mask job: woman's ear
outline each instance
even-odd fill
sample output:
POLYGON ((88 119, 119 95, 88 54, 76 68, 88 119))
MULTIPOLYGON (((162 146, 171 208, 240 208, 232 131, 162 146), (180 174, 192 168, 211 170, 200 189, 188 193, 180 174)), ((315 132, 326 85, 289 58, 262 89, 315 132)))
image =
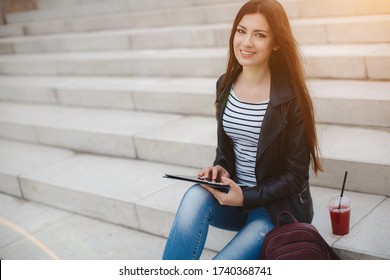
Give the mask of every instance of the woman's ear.
POLYGON ((273 51, 277 51, 281 48, 279 47, 281 46, 277 45, 273 47, 273 51))

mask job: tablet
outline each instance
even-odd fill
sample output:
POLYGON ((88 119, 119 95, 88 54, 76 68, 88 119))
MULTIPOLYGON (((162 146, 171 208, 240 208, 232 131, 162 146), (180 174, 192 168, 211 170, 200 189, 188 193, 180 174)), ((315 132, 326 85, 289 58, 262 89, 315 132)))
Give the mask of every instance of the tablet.
POLYGON ((201 178, 195 176, 183 175, 178 175, 166 174, 162 177, 167 178, 181 180, 195 183, 204 184, 213 187, 213 188, 225 193, 229 192, 230 188, 230 186, 224 183, 219 183, 205 180, 201 178))

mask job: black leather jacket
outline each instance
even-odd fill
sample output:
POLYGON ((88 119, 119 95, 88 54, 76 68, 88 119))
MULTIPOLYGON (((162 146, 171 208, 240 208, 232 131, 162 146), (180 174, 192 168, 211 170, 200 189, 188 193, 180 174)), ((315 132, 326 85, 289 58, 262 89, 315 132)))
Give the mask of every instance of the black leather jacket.
MULTIPOLYGON (((259 207, 265 206, 275 225, 278 214, 283 211, 290 211, 299 222, 311 223, 313 216, 313 206, 309 186, 310 154, 305 136, 303 124, 298 106, 294 95, 285 81, 276 75, 272 75, 271 84, 270 101, 263 122, 258 145, 256 166, 255 170, 257 182, 257 186, 250 188, 243 188, 244 200, 242 210, 247 211, 259 207)), ((233 179, 235 178, 235 156, 231 140, 225 133, 222 127, 222 117, 231 86, 230 82, 218 98, 217 112, 218 130, 217 128, 218 143, 214 165, 220 165, 228 171, 233 179)), ((286 218, 282 218, 281 224, 286 223, 286 218)), ((222 76, 217 83, 221 80, 222 76)))

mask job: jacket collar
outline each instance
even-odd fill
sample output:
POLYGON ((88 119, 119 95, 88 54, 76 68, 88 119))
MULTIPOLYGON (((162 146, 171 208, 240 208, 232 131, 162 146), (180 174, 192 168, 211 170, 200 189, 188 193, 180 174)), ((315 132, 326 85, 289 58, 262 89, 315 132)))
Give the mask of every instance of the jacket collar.
POLYGON ((278 109, 276 109, 277 106, 288 102, 294 99, 294 95, 284 77, 276 74, 271 74, 271 83, 270 102, 266 113, 263 122, 262 131, 260 134, 259 141, 257 149, 257 159, 259 159, 269 145, 284 129, 288 123, 286 116, 282 115, 278 109))

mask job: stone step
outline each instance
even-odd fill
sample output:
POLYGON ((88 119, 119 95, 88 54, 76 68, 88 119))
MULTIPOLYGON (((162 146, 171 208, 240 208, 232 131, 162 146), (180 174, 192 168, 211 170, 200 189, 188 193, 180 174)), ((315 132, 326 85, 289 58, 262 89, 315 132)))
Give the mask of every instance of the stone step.
POLYGON ((163 1, 149 0, 144 1, 134 0, 112 0, 110 1, 104 0, 97 3, 94 1, 62 1, 58 4, 53 3, 51 7, 47 5, 41 6, 38 2, 38 9, 32 11, 6 14, 6 20, 8 23, 12 23, 38 21, 42 21, 54 19, 73 18, 95 15, 105 15, 110 14, 115 17, 115 14, 132 13, 139 11, 153 11, 170 10, 180 8, 184 8, 209 5, 213 5, 221 3, 225 4, 233 2, 238 4, 239 6, 247 1, 243 0, 199 0, 201 1, 187 0, 178 1, 176 0, 167 0, 163 1), (61 2, 67 2, 63 4, 61 2))
MULTIPOLYGON (((85 155, 80 155, 76 157, 73 151, 0 139, 0 229, 2 236, 0 243, 0 259, 36 259, 57 257, 63 259, 118 259, 124 256, 129 259, 160 259, 166 240, 152 232, 153 236, 145 233, 137 221, 139 209, 136 209, 136 202, 145 198, 176 183, 161 177, 166 172, 194 173, 194 169, 163 164, 145 162, 108 157, 97 157, 85 155), (42 168, 60 166, 70 160, 76 160, 77 167, 62 171, 74 175, 62 177, 60 173, 51 174, 61 180, 67 178, 71 180, 57 185, 58 189, 57 198, 53 198, 52 202, 56 201, 60 203, 56 207, 51 203, 45 203, 43 197, 49 198, 54 190, 52 185, 41 193, 42 189, 32 189, 30 194, 24 193, 20 176, 42 168), (77 243, 85 240, 90 232, 100 226, 99 233, 89 237, 86 245, 100 241, 99 249, 84 251, 87 247, 69 246, 70 241, 67 236, 67 244, 62 244, 63 240, 57 235, 62 231, 62 238, 66 232, 83 240, 73 240, 77 243), (78 176, 84 186, 88 185, 88 178, 94 170, 106 174, 100 184, 96 185, 88 190, 81 190, 77 184, 73 190, 68 186, 73 185, 72 181, 78 176), (21 200, 21 198, 53 206, 58 209, 66 210, 86 216, 99 219, 100 222, 87 218, 42 206, 21 200), (43 242, 47 250, 42 251, 42 245, 38 248, 27 241, 32 240, 39 240, 43 242), (101 255, 113 246, 119 246, 123 241, 123 250, 114 250, 105 256, 101 255), (48 234, 53 234, 49 243, 44 242, 48 234), (101 206, 101 211, 92 205, 95 201, 101 206), (97 159, 95 167, 91 165, 91 160, 97 159), (57 246, 52 246, 54 241, 61 241, 57 246), (80 205, 80 199, 84 199, 85 205, 80 205), (57 201, 60 195, 64 201, 57 201), (103 185, 110 184, 108 189, 103 185), (33 199, 34 195, 38 195, 37 199, 33 199), (133 245, 132 251, 127 249, 133 245), (72 196, 77 195, 78 199, 72 196)), ((210 258, 214 253, 206 250, 204 256, 210 258)), ((155 217, 147 217, 153 221, 157 222, 155 217)), ((44 187, 45 183, 41 182, 40 187, 44 187)), ((178 189, 185 189, 179 185, 178 189)))
MULTIPOLYGON (((54 228, 64 231, 62 224, 52 226, 56 221, 62 220, 74 230, 79 228, 85 236, 88 223, 82 226, 72 220, 75 216, 59 211, 51 215, 41 206, 37 209, 30 210, 38 203, 90 217, 161 237, 167 236, 182 195, 192 184, 161 178, 165 172, 175 172, 185 174, 193 174, 197 169, 141 161, 89 155, 76 155, 62 161, 20 174, 18 178, 25 199, 36 203, 28 203, 0 195, 1 204, 0 208, 9 220, 13 218, 18 222, 22 219, 21 226, 28 226, 27 221, 34 221, 35 231, 42 227, 42 223, 49 224, 50 231, 43 229, 37 238, 45 240, 47 234, 51 233, 55 235, 54 228), (44 216, 40 219, 29 219, 30 215, 24 215, 22 207, 32 215, 44 212, 50 216, 44 216), (14 207, 17 202, 19 207, 14 207)), ((326 207, 327 200, 339 190, 311 186, 315 208, 315 216, 313 222, 327 241, 334 247, 342 258, 355 259, 390 259, 390 248, 387 240, 389 217, 384 214, 390 210, 389 199, 384 196, 346 191, 346 195, 353 201, 350 233, 343 237, 332 235, 329 217, 326 207), (371 242, 361 242, 361 240, 370 240, 371 242)), ((206 247, 218 252, 234 233, 211 228, 206 247)), ((0 248, 0 256, 18 247, 26 248, 25 240, 0 248)), ((114 239, 108 238, 101 247, 109 246, 114 239)), ((62 252, 50 242, 49 247, 55 252, 62 252)), ((104 237, 107 227, 115 227, 106 225, 101 232, 104 237)), ((154 257, 145 249, 145 256, 154 257)), ((125 239, 129 242, 138 240, 138 234, 134 240, 125 239)), ((109 256, 115 259, 113 250, 109 256)), ((84 257, 89 258, 82 252, 78 252, 84 257)), ((124 242, 125 248, 131 244, 124 242)), ((124 253, 119 249, 120 257, 124 253)), ((77 217, 83 221, 88 219, 77 217)), ((7 143, 2 143, 6 149, 7 143)), ((117 242, 123 240, 120 236, 117 242)), ((80 251, 86 248, 82 245, 80 251)), ((123 231, 131 232, 122 228, 123 231)), ((122 233, 126 239, 126 234, 122 233)))
POLYGON ((27 172, 44 166, 49 165, 74 156, 74 152, 64 149, 34 145, 34 144, 11 142, 6 140, 0 139, 0 191, 7 194, 18 197, 22 197, 23 196, 18 179, 19 174, 27 172))
POLYGON ((136 149, 134 142, 134 135, 146 129, 153 129, 168 126, 170 122, 181 118, 180 116, 171 114, 163 114, 128 111, 118 111, 95 109, 69 108, 52 106, 48 106, 1 104, 0 115, 1 122, 0 137, 36 143, 40 143, 73 149, 73 150, 117 156, 133 158, 137 158, 136 149))
POLYGON ((341 1, 337 0, 329 0, 325 1, 319 0, 288 0, 285 2, 295 5, 295 9, 298 9, 299 16, 304 17, 321 17, 326 16, 330 17, 345 16, 366 15, 371 14, 386 14, 390 13, 390 6, 388 0, 378 0, 374 1, 368 0, 345 0, 341 1))
MULTIPOLYGON (((39 103, 66 106, 119 109, 126 109, 138 111, 146 111, 193 115, 214 116, 215 78, 191 78, 125 77, 74 77, 40 76, 29 77, 19 76, 0 76, 0 100, 10 102, 39 103)), ((389 128, 390 113, 388 109, 390 105, 390 82, 376 81, 336 80, 307 80, 316 109, 317 121, 321 123, 344 124, 362 126, 375 126, 389 128)))
MULTIPOLYGON (((85 5, 92 4, 97 1, 93 0, 70 0, 66 1, 46 0, 35 0, 37 8, 41 10, 42 9, 52 9, 57 8, 55 9, 68 8, 74 6, 78 7, 80 5, 85 5)), ((111 2, 116 3, 115 0, 99 0, 99 2, 111 2)))
MULTIPOLYGON (((125 12, 132 13, 136 11, 145 11, 150 10, 155 11, 159 10, 184 8, 200 6, 234 3, 237 11, 242 4, 246 2, 245 0, 237 0, 231 1, 223 0, 213 1, 209 0, 197 1, 190 0, 184 1, 170 0, 172 1, 162 1, 150 0, 146 1, 130 0, 121 0, 107 1, 105 0, 98 3, 89 1, 84 2, 76 1, 62 1, 56 5, 52 4, 51 6, 47 5, 41 6, 38 2, 38 10, 8 14, 6 16, 7 23, 12 23, 36 21, 43 21, 52 19, 67 18, 74 18, 95 15, 120 14, 125 12)), ((334 1, 335 0, 325 2, 318 0, 292 1, 286 0, 281 2, 290 17, 309 17, 336 16, 355 15, 382 14, 389 13, 390 9, 386 0, 376 0, 375 4, 369 2, 369 0, 344 0, 342 4, 334 1)))
MULTIPOLYGON (((146 0, 142 1, 136 0, 125 0, 128 2, 128 6, 134 9, 160 9, 164 7, 173 7, 186 6, 207 4, 211 4, 223 2, 227 2, 229 0, 164 0, 166 1, 146 0)), ((38 9, 60 9, 72 7, 77 6, 77 7, 82 6, 94 4, 96 3, 96 0, 69 0, 65 1, 59 0, 36 0, 38 9)), ((104 2, 111 5, 116 4, 124 0, 99 0, 100 3, 104 2)))
POLYGON ((59 6, 52 8, 47 7, 42 9, 39 5, 36 10, 13 13, 6 14, 6 22, 10 24, 14 23, 51 20, 55 19, 72 18, 91 15, 111 14, 118 13, 128 10, 128 0, 116 0, 114 1, 97 1, 86 3, 81 3, 78 1, 61 1, 64 2, 69 2, 65 5, 59 6))
MULTIPOLYGON (((53 259, 74 260, 160 260, 166 242, 165 238, 149 234, 125 227, 68 212, 33 202, 5 195, 0 193, 0 207, 1 211, 0 228, 2 235, 0 242, 0 259, 5 260, 49 260, 53 259)), ((216 253, 206 250, 202 256, 205 259, 209 259, 216 253)))
MULTIPOLYGON (((386 186, 390 184, 388 175, 390 171, 390 152, 387 147, 390 140, 390 132, 385 130, 377 130, 373 129, 332 125, 318 125, 317 129, 325 171, 312 179, 315 185, 334 187, 338 188, 345 170, 350 170, 350 190, 379 194, 388 196, 390 192, 386 186)), ((137 154, 140 159, 157 161, 197 167, 203 167, 211 164, 214 160, 216 141, 216 124, 214 118, 198 117, 187 117, 171 123, 169 127, 161 127, 157 129, 136 135, 137 154)))
MULTIPOLYGON (((203 6, 190 6, 166 10, 145 11, 121 10, 121 13, 100 15, 92 15, 81 17, 77 17, 79 12, 85 10, 84 14, 92 13, 91 9, 73 9, 69 13, 67 9, 58 9, 60 14, 50 11, 40 11, 25 13, 21 15, 15 14, 9 16, 25 20, 42 19, 54 17, 52 20, 48 19, 43 21, 33 21, 22 23, 24 34, 29 35, 60 33, 123 29, 125 28, 165 26, 176 25, 221 23, 222 22, 231 23, 240 7, 244 1, 237 0, 233 3, 225 1, 215 3, 215 5, 210 5, 210 1, 199 3, 203 6), (68 18, 58 18, 67 14, 68 18)), ((368 0, 349 0, 333 5, 335 1, 307 0, 303 1, 283 1, 287 13, 291 18, 302 17, 323 17, 389 14, 390 10, 387 0, 377 0, 374 4, 368 0)), ((164 4, 158 4, 154 7, 164 6, 164 4)), ((155 1, 158 3, 165 3, 165 1, 155 1)), ((115 6, 111 4, 108 10, 115 6)), ((175 1, 176 4, 182 1, 175 1)), ((149 5, 146 1, 145 5, 149 5)))
POLYGON ((0 38, 6 37, 19 36, 25 36, 23 24, 6 24, 4 25, 0 25, 0 38))
MULTIPOLYGON (((196 77, 218 77, 225 69, 227 49, 223 48, 204 48, 188 49, 148 50, 140 50, 105 52, 42 54, 32 54, 4 55, 0 56, 0 74, 9 75, 101 75, 109 76, 113 75, 120 76, 170 76, 183 77, 187 76, 196 77)), ((309 78, 365 79, 378 80, 390 80, 390 44, 350 44, 348 45, 313 45, 302 46, 304 62, 309 78)))
MULTIPOLYGON (((283 6, 294 16, 314 17, 321 16, 338 16, 347 15, 366 14, 385 13, 390 12, 390 9, 386 0, 376 0, 374 3, 369 0, 344 0, 341 2, 334 0, 323 1, 319 0, 280 0, 283 6)), ((52 0, 36 0, 39 9, 48 9, 58 8, 62 9, 70 6, 91 4, 95 0, 72 0, 64 1, 60 0, 56 1, 52 0)), ((191 0, 187 1, 173 1, 172 6, 177 5, 182 2, 188 6, 193 5, 210 4, 228 2, 225 0, 191 0)), ((148 0, 141 3, 137 0, 129 0, 129 3, 133 5, 139 5, 143 8, 148 8, 152 9, 156 7, 162 8, 158 5, 162 5, 162 1, 148 0)), ((114 3, 118 0, 102 0, 106 2, 114 3)), ((245 3, 245 0, 241 1, 233 0, 238 3, 245 3)), ((171 1, 163 1, 170 3, 171 1)))
POLYGON ((57 18, 50 20, 25 22, 16 24, 21 24, 25 35, 36 35, 62 33, 77 32, 85 32, 105 30, 114 30, 130 28, 140 28, 170 26, 179 26, 193 24, 205 24, 225 22, 232 22, 241 4, 231 3, 223 3, 217 5, 193 7, 186 7, 169 10, 141 11, 125 11, 116 14, 94 15, 81 17, 57 18))
POLYGON ((330 43, 334 44, 367 43, 384 43, 390 41, 390 13, 383 15, 376 15, 341 17, 315 18, 294 19, 290 20, 294 36, 300 44, 323 44, 330 43))
MULTIPOLYGON (((184 116, 168 114, 134 112, 91 109, 71 108, 43 105, 32 105, 5 103, 0 103, 0 138, 11 139, 61 147, 89 153, 141 159, 143 160, 199 168, 212 164, 214 159, 216 143, 216 123, 214 117, 184 116)), ((319 138, 324 165, 326 171, 313 179, 313 183, 320 186, 334 187, 338 188, 345 170, 350 170, 350 184, 347 189, 353 191, 365 192, 389 196, 389 186, 390 156, 388 145, 390 138, 390 132, 386 130, 330 125, 318 125, 319 138)))
MULTIPOLYGON (((150 28, 131 29, 86 33, 75 33, 55 35, 13 37, 0 39, 0 53, 6 54, 19 53, 65 52, 103 51, 141 49, 212 47, 227 47, 230 34, 231 24, 216 24, 150 28)), ((366 16, 342 18, 298 19, 291 21, 295 37, 300 44, 355 43, 381 43, 390 42, 390 15, 376 15, 374 16, 366 16)))
POLYGON ((386 128, 390 128, 390 116, 389 105, 390 91, 390 82, 345 80, 309 80, 308 84, 313 100, 317 117, 317 123, 338 124, 360 126, 373 126, 386 128))

